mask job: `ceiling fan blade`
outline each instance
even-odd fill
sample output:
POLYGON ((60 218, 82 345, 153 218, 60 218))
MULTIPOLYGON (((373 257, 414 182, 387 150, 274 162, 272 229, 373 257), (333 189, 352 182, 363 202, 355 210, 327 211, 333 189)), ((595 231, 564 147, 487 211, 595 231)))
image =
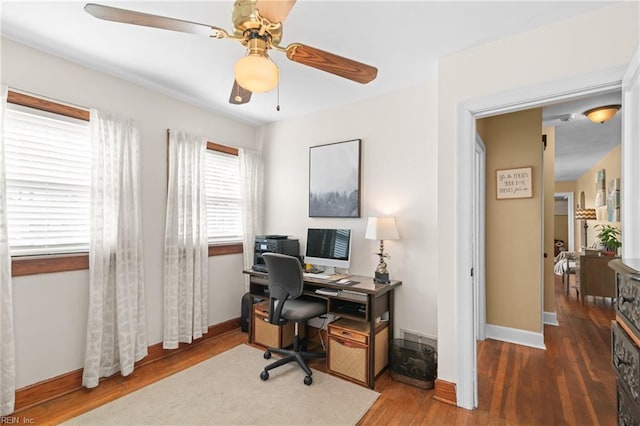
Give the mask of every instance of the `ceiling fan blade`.
POLYGON ((234 80, 233 88, 232 89, 229 100, 229 103, 238 105, 248 103, 251 98, 252 92, 243 88, 234 80))
POLYGON ((169 30, 207 36, 216 36, 221 31, 226 34, 224 30, 208 25, 155 15, 91 3, 87 3, 84 8, 86 12, 97 18, 110 21, 118 22, 169 30))
POLYGON ((377 76, 377 68, 312 47, 298 43, 290 44, 285 50, 287 58, 293 61, 355 81, 364 84, 374 80, 377 76))
POLYGON ((273 23, 284 22, 291 10, 295 4, 296 0, 257 0, 256 7, 259 11, 261 16, 266 18, 273 23))

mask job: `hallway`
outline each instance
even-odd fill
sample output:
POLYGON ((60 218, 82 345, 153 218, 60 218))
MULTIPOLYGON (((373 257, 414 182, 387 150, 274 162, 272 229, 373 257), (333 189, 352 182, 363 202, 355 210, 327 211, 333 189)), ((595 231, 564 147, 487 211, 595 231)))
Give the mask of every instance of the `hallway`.
POLYGON ((544 325, 546 351, 490 340, 483 341, 478 345, 479 407, 474 417, 478 419, 486 418, 490 424, 496 424, 496 419, 500 419, 499 424, 572 425, 616 425, 616 402, 615 375, 611 365, 610 344, 610 321, 615 318, 615 309, 610 299, 587 297, 583 306, 572 289, 569 296, 564 293, 561 278, 555 275, 556 308, 559 326, 544 325))

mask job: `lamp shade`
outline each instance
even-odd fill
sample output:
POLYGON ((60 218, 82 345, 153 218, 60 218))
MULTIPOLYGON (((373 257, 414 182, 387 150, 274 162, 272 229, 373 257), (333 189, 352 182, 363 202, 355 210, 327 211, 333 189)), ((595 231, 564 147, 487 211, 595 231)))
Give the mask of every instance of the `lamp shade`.
POLYGON ((575 219, 578 220, 596 220, 597 218, 595 209, 590 209, 586 208, 584 209, 578 208, 575 213, 575 219))
POLYGON ((395 217, 369 217, 368 220, 365 235, 365 239, 376 240, 399 240, 399 235, 396 223, 395 217))
POLYGON ((601 124, 609 120, 614 117, 617 112, 621 107, 621 105, 608 105, 591 109, 584 112, 584 115, 588 117, 592 122, 601 124))
POLYGON ((237 82, 241 87, 254 93, 260 93, 267 92, 274 89, 278 83, 279 73, 278 67, 266 56, 258 54, 250 54, 243 57, 236 62, 234 69, 234 75, 237 82))

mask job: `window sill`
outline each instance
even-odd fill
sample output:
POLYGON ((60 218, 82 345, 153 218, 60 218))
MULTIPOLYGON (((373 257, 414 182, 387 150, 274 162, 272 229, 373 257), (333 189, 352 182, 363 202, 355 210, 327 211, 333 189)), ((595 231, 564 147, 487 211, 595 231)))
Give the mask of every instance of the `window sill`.
MULTIPOLYGON (((88 253, 79 253, 77 254, 30 257, 28 256, 12 258, 12 277, 23 276, 45 273, 49 273, 89 269, 89 257, 88 253)), ((214 256, 243 253, 243 247, 242 243, 227 244, 209 245, 208 256, 214 256)))
POLYGON ((208 257, 222 255, 243 253, 243 243, 230 243, 228 244, 222 244, 210 245, 208 249, 208 257))
POLYGON ((76 254, 29 257, 16 257, 12 258, 12 277, 38 274, 89 269, 89 257, 88 253, 78 253, 76 254))

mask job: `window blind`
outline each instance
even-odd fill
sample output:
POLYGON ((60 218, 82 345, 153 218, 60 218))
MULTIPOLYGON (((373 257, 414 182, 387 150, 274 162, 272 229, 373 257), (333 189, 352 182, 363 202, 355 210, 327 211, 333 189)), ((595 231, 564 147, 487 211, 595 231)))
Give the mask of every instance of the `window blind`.
POLYGON ((89 236, 91 161, 90 130, 89 122, 8 103, 5 113, 4 133, 7 193, 8 236, 11 255, 33 255, 84 252, 89 251, 89 236))
POLYGON ((207 149, 205 161, 205 174, 208 240, 210 244, 236 242, 242 242, 241 206, 239 164, 238 156, 207 149))

